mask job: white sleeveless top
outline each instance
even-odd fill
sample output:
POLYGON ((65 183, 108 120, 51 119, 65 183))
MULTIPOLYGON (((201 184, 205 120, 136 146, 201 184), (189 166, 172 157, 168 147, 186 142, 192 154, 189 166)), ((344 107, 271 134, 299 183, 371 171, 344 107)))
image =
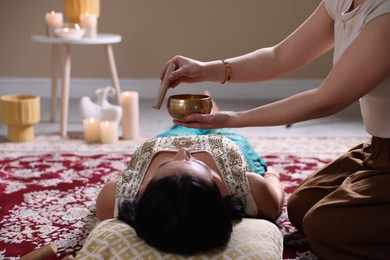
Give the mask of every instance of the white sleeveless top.
MULTIPOLYGON (((335 45, 333 63, 336 63, 339 58, 355 38, 370 21, 382 15, 390 12, 390 0, 367 0, 359 7, 347 13, 354 0, 325 0, 325 5, 328 13, 335 22, 335 45)), ((371 135, 383 138, 390 138, 390 77, 389 77, 371 91, 360 99, 360 107, 366 131, 371 135)))
POLYGON ((135 151, 123 175, 119 176, 117 180, 115 208, 114 216, 118 216, 118 207, 124 199, 134 200, 138 192, 146 172, 155 154, 162 151, 177 152, 180 148, 185 147, 190 153, 199 152, 207 152, 213 159, 221 174, 224 182, 230 194, 236 193, 245 199, 246 204, 245 213, 249 216, 257 216, 258 210, 251 192, 249 182, 246 173, 248 170, 248 166, 244 156, 239 147, 231 140, 220 135, 200 135, 198 136, 164 137, 149 139, 135 151))

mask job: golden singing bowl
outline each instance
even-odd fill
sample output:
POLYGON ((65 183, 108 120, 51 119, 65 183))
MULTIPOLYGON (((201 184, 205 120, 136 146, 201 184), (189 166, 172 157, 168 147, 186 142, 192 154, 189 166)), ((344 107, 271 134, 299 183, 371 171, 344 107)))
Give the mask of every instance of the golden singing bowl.
POLYGON ((205 114, 209 114, 211 111, 213 106, 211 97, 207 95, 201 94, 181 94, 177 95, 173 95, 169 97, 167 104, 167 108, 168 112, 172 118, 183 121, 187 121, 188 116, 195 113, 205 114))

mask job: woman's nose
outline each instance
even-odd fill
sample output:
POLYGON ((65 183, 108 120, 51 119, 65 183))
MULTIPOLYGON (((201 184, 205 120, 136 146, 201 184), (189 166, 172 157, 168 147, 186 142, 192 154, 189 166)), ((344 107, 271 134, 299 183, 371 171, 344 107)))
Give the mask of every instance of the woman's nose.
POLYGON ((176 154, 174 158, 176 159, 174 160, 189 160, 191 159, 191 155, 189 151, 185 148, 180 148, 176 154))

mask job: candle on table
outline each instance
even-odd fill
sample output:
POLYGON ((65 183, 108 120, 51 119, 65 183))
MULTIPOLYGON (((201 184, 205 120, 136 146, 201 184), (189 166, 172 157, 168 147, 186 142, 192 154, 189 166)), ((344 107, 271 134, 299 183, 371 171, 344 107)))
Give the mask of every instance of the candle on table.
POLYGON ((63 14, 60 12, 50 11, 52 12, 46 13, 45 17, 46 23, 46 30, 47 36, 51 37, 55 37, 54 30, 57 28, 63 25, 63 14))
POLYGON ((100 122, 99 120, 92 117, 93 118, 84 119, 83 121, 84 137, 85 141, 90 142, 99 142, 100 140, 100 122))
POLYGON ((97 36, 97 15, 92 13, 86 12, 85 14, 81 14, 80 17, 80 23, 81 27, 85 30, 85 37, 94 38, 97 36))
POLYGON ((101 143, 105 144, 114 143, 118 141, 118 123, 115 121, 104 121, 100 123, 101 139, 101 143))
POLYGON ((81 39, 84 34, 84 29, 82 28, 77 24, 64 24, 64 25, 60 27, 55 29, 55 34, 57 37, 71 39, 81 39))
POLYGON ((122 135, 123 139, 128 140, 134 139, 138 138, 139 134, 139 97, 138 92, 132 91, 124 92, 121 95, 122 118, 122 135))

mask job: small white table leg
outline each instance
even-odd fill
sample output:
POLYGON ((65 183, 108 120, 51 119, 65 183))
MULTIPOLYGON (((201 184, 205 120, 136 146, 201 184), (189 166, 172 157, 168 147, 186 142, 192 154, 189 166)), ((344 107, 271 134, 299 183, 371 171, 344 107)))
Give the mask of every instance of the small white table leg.
POLYGON ((51 112, 50 121, 53 122, 56 120, 56 109, 57 95, 58 77, 60 60, 59 55, 60 55, 59 50, 60 52, 58 44, 52 44, 52 58, 51 67, 52 65, 51 72, 51 112))
POLYGON ((106 52, 109 63, 111 73, 112 81, 113 84, 116 91, 116 92, 118 104, 119 106, 121 102, 120 99, 121 92, 120 85, 118 75, 116 67, 115 60, 113 52, 112 47, 110 44, 106 44, 108 45, 105 45, 106 52))
POLYGON ((64 52, 63 61, 62 85, 62 104, 61 125, 61 135, 64 137, 68 136, 67 135, 67 124, 68 118, 69 96, 69 85, 70 81, 71 63, 71 53, 70 44, 64 44, 63 47, 64 52))

